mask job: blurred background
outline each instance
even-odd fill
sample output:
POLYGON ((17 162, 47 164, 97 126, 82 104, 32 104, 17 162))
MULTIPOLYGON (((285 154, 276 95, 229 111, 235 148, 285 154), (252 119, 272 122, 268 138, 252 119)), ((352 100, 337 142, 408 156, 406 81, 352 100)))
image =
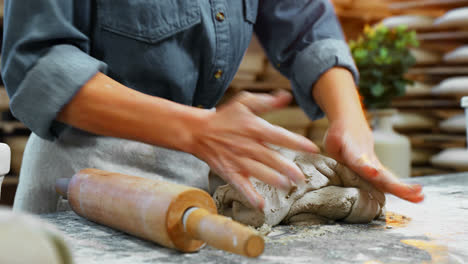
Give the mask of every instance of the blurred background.
MULTIPOLYGON (((466 148, 466 125, 464 111, 460 104, 461 97, 468 96, 468 0, 332 0, 354 57, 361 73, 360 91, 369 122, 373 129, 377 153, 385 165, 401 177, 417 177, 461 171, 468 171, 468 156, 466 148)), ((291 90, 289 81, 269 64, 259 43, 254 37, 235 78, 221 103, 241 91, 259 92, 270 92, 281 89, 291 90)), ((0 204, 7 205, 12 204, 18 180, 24 148, 30 131, 13 117, 9 110, 9 101, 2 83, 0 89, 0 141, 8 144, 12 151, 11 173, 5 177, 2 187, 0 204)), ((261 116, 270 122, 307 137, 320 146, 328 124, 326 119, 310 121, 294 101, 288 108, 261 116)), ((3 0, 0 0, 0 15, 3 19, 3 0)))

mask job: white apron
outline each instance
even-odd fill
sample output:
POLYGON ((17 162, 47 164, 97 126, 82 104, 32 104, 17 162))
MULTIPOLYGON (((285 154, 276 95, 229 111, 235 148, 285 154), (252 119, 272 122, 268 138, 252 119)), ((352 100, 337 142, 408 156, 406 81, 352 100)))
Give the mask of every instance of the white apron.
POLYGON ((14 203, 13 210, 25 211, 38 214, 56 212, 61 202, 54 189, 56 179, 65 177, 70 178, 78 171, 85 168, 94 168, 147 178, 162 179, 208 190, 208 182, 209 166, 191 154, 124 139, 94 135, 74 128, 68 128, 53 142, 42 139, 35 134, 31 134, 25 149, 18 187, 14 203))

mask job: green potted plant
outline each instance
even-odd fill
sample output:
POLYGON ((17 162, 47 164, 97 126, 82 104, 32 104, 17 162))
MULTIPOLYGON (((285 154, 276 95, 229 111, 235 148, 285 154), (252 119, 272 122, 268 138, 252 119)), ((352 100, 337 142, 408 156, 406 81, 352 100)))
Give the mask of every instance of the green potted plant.
POLYGON ((404 95, 406 85, 413 82, 405 78, 405 73, 417 62, 410 52, 410 47, 414 47, 419 45, 416 36, 416 32, 407 30, 407 26, 402 26, 392 29, 380 25, 374 28, 366 26, 363 33, 358 40, 350 42, 350 48, 356 64, 359 69, 361 78, 359 86, 359 92, 367 109, 374 109, 389 108, 391 101, 394 97, 404 95))
POLYGON ((415 31, 409 31, 406 26, 401 26, 391 29, 380 25, 373 28, 366 26, 362 35, 355 41, 350 41, 350 48, 360 73, 359 93, 363 99, 364 106, 371 114, 373 121, 374 144, 376 153, 382 163, 399 177, 410 177, 411 149, 408 138, 395 132, 393 128, 393 118, 396 113, 396 109, 389 109, 392 99, 405 94, 406 86, 412 82, 404 77, 406 72, 417 62, 410 52, 410 47, 415 47, 419 45, 415 31))

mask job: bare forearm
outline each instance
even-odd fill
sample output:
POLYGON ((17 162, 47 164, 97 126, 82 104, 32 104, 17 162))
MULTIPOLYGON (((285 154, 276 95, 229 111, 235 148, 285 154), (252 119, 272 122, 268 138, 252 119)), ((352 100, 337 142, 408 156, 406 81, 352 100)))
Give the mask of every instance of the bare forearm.
POLYGON ((357 90, 355 87, 353 76, 349 71, 343 68, 332 68, 322 75, 313 88, 312 95, 331 122, 346 119, 352 117, 352 118, 364 120, 365 119, 357 90))
POLYGON ((204 161, 218 174, 244 194, 254 207, 263 208, 263 199, 256 191, 247 177, 252 176, 279 188, 290 190, 290 179, 297 183, 304 181, 304 175, 294 163, 281 157, 277 152, 268 148, 264 144, 271 144, 305 152, 317 152, 317 147, 308 139, 271 124, 256 115, 286 106, 291 101, 291 95, 285 92, 274 95, 254 95, 245 92, 237 96, 214 112, 177 104, 163 99, 146 95, 126 87, 104 75, 99 73, 83 87, 65 107, 58 116, 58 120, 88 131, 104 135, 137 140, 190 153, 204 161))
POLYGON ((58 115, 57 120, 96 134, 130 139, 179 150, 186 151, 185 147, 191 140, 190 127, 200 125, 201 120, 207 117, 208 111, 178 104, 164 99, 144 94, 129 88, 115 81, 102 73, 98 73, 80 89, 74 97, 62 110, 58 115))
POLYGON ((312 93, 314 98, 326 114, 330 122, 324 141, 325 149, 327 154, 349 167, 381 191, 391 193, 403 199, 413 202, 419 202, 423 200, 424 196, 421 192, 422 188, 418 185, 409 186, 401 182, 387 169, 381 164, 374 151, 374 146, 373 135, 365 119, 357 91, 355 88, 353 79, 351 75, 347 70, 340 68, 333 68, 324 74, 316 84, 312 93))

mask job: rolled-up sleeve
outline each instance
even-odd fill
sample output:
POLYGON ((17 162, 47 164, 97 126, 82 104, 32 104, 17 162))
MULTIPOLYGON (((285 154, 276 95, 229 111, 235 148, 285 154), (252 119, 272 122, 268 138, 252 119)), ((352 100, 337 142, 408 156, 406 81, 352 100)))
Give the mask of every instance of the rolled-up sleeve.
POLYGON ((78 19, 86 19, 86 11, 81 13, 73 6, 76 1, 44 0, 10 0, 5 2, 4 31, 4 40, 2 48, 2 77, 10 99, 10 108, 14 116, 20 120, 37 135, 43 138, 51 140, 58 136, 63 125, 55 121, 56 116, 84 84, 94 76, 98 71, 105 72, 107 68, 105 64, 89 55, 89 37, 72 23, 78 19))
POLYGON ((277 69, 291 81, 294 95, 297 102, 310 118, 314 120, 323 117, 323 112, 317 105, 312 96, 312 88, 322 74, 333 67, 342 67, 348 69, 354 76, 356 83, 358 82, 359 74, 344 38, 340 25, 337 19, 332 5, 329 0, 293 0, 289 1, 273 0, 260 0, 257 22, 255 26, 255 31, 271 62, 277 69))

